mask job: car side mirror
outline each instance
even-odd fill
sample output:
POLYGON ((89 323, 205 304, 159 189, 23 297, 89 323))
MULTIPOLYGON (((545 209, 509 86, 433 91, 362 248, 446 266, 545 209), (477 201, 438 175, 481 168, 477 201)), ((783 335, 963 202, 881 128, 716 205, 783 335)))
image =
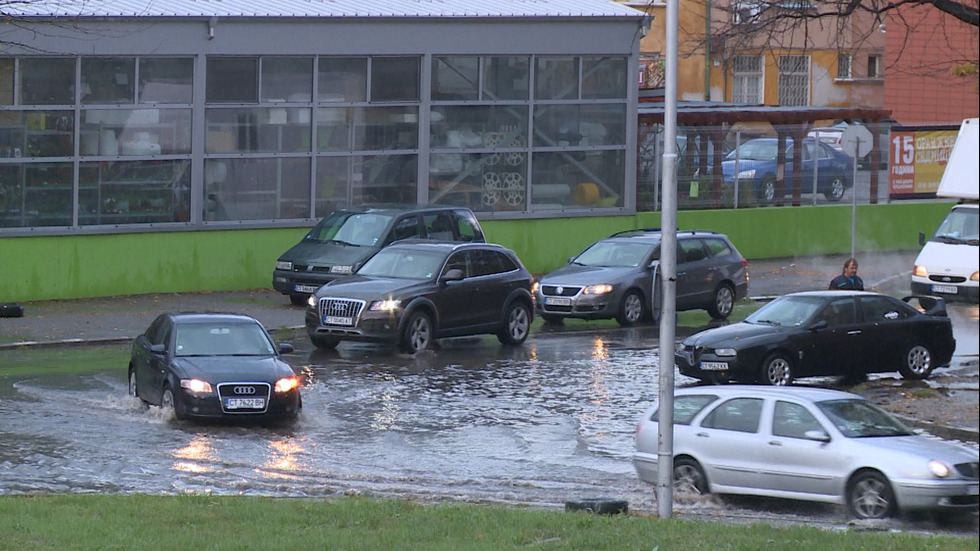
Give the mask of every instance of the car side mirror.
POLYGON ((280 354, 288 354, 294 352, 294 348, 292 344, 283 342, 278 344, 278 349, 280 354))
POLYGON ((924 233, 920 232, 919 231, 918 238, 918 242, 920 246, 924 246, 926 242, 925 235, 924 233))
POLYGON ((456 268, 448 270, 441 278, 441 281, 458 281, 464 279, 465 275, 463 270, 456 268))
POLYGON ((830 442, 831 438, 827 433, 822 430, 809 430, 804 432, 804 438, 825 443, 830 442))
POLYGON ((824 329, 830 326, 827 320, 820 320, 810 325, 809 329, 813 331, 824 329))
POLYGON ((162 344, 152 344, 150 347, 150 352, 154 354, 160 355, 164 355, 166 352, 166 345, 162 344))

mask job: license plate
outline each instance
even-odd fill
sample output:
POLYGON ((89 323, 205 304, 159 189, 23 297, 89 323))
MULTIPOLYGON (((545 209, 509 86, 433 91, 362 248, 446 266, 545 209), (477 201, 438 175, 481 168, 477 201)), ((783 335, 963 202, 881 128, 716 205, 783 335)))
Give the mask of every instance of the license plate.
POLYGON ((958 289, 956 286, 946 285, 932 285, 932 290, 933 292, 949 294, 958 294, 958 289))
POLYGON ((325 316, 323 319, 323 325, 336 325, 349 326, 353 325, 353 318, 349 317, 325 316))
POLYGON ((225 402, 225 408, 230 410, 235 409, 263 409, 265 406, 265 400, 262 398, 228 398, 225 402))
POLYGON ((545 297, 545 304, 549 305, 558 306, 571 306, 571 299, 564 297, 545 297))
POLYGON ((316 292, 319 287, 315 285, 296 284, 294 287, 294 290, 299 293, 307 293, 311 294, 316 292))
POLYGON ((728 364, 725 362, 701 362, 700 367, 702 371, 728 371, 728 364))

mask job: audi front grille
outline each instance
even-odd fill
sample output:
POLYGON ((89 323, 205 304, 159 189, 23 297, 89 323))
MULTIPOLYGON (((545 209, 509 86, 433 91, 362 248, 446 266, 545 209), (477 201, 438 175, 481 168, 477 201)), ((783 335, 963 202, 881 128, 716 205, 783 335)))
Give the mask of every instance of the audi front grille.
POLYGON ((318 307, 318 313, 321 320, 328 317, 339 318, 349 318, 355 323, 366 302, 362 300, 340 298, 324 297, 319 300, 318 307))

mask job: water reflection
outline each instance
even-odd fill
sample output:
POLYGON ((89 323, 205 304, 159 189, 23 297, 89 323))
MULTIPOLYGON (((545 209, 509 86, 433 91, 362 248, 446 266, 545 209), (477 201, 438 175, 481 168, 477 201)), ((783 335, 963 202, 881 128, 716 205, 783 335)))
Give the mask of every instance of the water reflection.
POLYGON ((189 442, 183 447, 174 451, 173 456, 177 459, 174 463, 173 470, 199 474, 213 472, 215 468, 207 463, 213 464, 216 458, 215 451, 210 441, 202 436, 197 436, 189 442))

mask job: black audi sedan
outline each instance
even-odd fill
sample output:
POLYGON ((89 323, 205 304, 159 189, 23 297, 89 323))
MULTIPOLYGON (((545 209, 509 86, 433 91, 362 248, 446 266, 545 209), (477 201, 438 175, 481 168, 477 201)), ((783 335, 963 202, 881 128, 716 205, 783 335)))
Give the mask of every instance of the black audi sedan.
POLYGON ((172 410, 178 420, 190 418, 288 420, 296 419, 301 409, 300 379, 288 364, 281 359, 280 354, 292 352, 294 347, 286 343, 276 344, 265 329, 257 320, 245 315, 218 313, 166 313, 157 317, 143 334, 134 339, 128 373, 129 394, 148 404, 172 410))
POLYGON ((675 362, 682 374, 708 382, 742 381, 776 385, 787 385, 797 378, 812 376, 834 376, 859 377, 869 373, 897 371, 906 379, 926 379, 935 367, 948 365, 955 348, 951 322, 942 298, 930 296, 913 296, 902 299, 876 293, 859 291, 818 291, 788 294, 767 304, 740 322, 699 332, 685 339, 675 353, 675 362))
POLYGON ((513 251, 492 243, 455 243, 413 239, 397 242, 381 250, 351 276, 335 280, 321 287, 310 297, 305 318, 307 333, 317 348, 331 349, 344 340, 396 343, 403 352, 413 354, 431 347, 437 339, 482 334, 495 334, 502 344, 517 345, 526 341, 533 317, 532 277, 513 251))

